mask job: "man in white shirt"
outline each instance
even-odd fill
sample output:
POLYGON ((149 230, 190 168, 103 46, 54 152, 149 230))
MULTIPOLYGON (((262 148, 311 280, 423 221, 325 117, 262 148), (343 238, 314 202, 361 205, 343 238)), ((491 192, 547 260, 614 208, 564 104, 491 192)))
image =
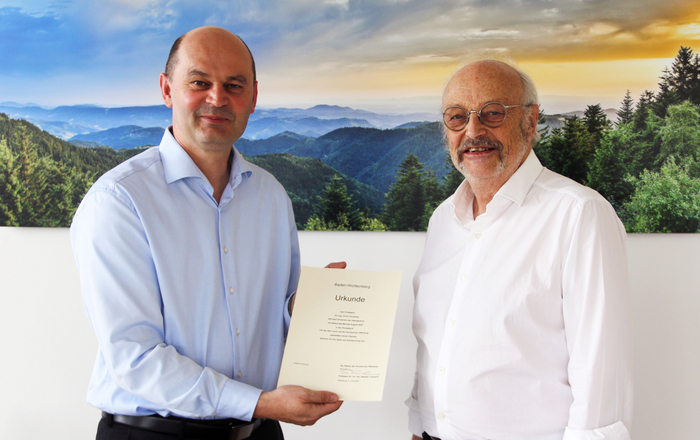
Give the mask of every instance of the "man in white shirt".
POLYGON ((531 147, 536 141, 539 109, 535 87, 527 76, 507 64, 487 59, 469 64, 458 71, 448 83, 443 96, 445 135, 454 165, 467 177, 455 193, 437 208, 430 221, 423 257, 414 279, 415 303, 413 328, 418 344, 416 375, 409 405, 409 424, 414 440, 436 438, 444 440, 520 439, 559 440, 628 439, 632 413, 632 347, 625 230, 609 203, 594 191, 542 167, 531 147))

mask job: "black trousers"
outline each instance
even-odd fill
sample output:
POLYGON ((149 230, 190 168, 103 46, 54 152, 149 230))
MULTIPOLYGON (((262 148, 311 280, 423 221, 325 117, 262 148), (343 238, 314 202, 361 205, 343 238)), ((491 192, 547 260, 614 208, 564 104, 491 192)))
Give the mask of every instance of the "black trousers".
MULTIPOLYGON (((116 423, 111 425, 105 418, 101 418, 97 428, 96 440, 197 440, 199 439, 188 437, 180 437, 177 435, 160 433, 136 428, 116 423)), ((247 440, 284 440, 282 431, 279 422, 272 420, 266 420, 247 440)))

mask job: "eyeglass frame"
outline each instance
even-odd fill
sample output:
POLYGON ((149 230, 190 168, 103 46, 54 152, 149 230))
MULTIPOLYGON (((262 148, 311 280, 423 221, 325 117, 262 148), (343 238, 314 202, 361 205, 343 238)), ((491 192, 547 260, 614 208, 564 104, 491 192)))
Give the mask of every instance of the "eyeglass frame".
POLYGON ((508 113, 508 108, 523 107, 530 107, 536 104, 512 105, 507 106, 499 102, 495 101, 485 103, 479 110, 473 110, 469 111, 458 105, 454 105, 446 108, 442 114, 443 118, 442 118, 444 126, 448 129, 452 131, 460 131, 464 129, 469 122, 472 113, 476 113, 480 123, 485 126, 491 128, 496 128, 502 125, 506 121, 508 113), (484 123, 481 117, 481 111, 487 106, 492 104, 497 104, 503 107, 505 110, 503 121, 502 121, 496 125, 491 125, 484 123), (465 122, 463 126, 458 129, 450 128, 445 121, 445 113, 452 108, 456 108, 460 109, 465 112, 466 116, 465 122))

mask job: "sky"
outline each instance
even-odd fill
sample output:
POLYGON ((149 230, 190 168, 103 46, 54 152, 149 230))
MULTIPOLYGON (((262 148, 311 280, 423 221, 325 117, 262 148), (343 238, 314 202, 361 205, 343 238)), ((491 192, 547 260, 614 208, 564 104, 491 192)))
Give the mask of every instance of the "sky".
POLYGON ((173 41, 181 34, 200 25, 220 25, 240 35, 250 47, 256 59, 259 83, 259 106, 307 108, 321 103, 389 113, 440 112, 440 98, 445 82, 466 57, 492 52, 511 57, 536 83, 544 111, 551 114, 585 109, 586 105, 601 104, 605 109, 618 107, 628 89, 635 100, 646 90, 656 91, 664 68, 669 68, 682 45, 700 54, 700 2, 696 0, 273 0, 242 1, 220 0, 0 0, 0 102, 33 103, 48 107, 79 104, 114 106, 162 104, 157 81, 173 41))

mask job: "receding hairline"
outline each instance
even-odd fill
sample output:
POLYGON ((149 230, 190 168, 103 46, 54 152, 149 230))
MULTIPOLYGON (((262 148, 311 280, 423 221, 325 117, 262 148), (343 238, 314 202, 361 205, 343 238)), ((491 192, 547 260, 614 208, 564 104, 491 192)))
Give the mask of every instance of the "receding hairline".
POLYGON ((170 77, 179 60, 179 54, 180 46, 187 36, 196 31, 207 28, 216 29, 229 33, 238 39, 245 47, 250 57, 253 74, 253 82, 254 84, 257 80, 255 61, 252 53, 250 49, 243 39, 235 33, 231 32, 224 28, 213 26, 202 27, 193 29, 183 34, 175 40, 170 50, 165 68, 165 75, 170 77))
POLYGON ((486 62, 500 64, 504 65, 512 69, 519 77, 524 100, 523 104, 535 104, 539 105, 538 94, 536 87, 530 76, 521 69, 513 59, 501 52, 493 51, 488 51, 484 52, 471 52, 464 56, 455 70, 448 78, 444 84, 442 97, 444 97, 448 87, 457 74, 466 67, 477 63, 486 62))

